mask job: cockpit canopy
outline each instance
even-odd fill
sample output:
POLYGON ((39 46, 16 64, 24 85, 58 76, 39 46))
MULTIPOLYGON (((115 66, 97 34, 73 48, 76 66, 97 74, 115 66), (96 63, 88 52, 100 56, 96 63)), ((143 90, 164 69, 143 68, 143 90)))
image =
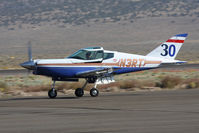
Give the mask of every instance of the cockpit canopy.
POLYGON ((104 49, 101 47, 90 47, 82 49, 81 49, 68 57, 66 58, 71 58, 83 60, 103 60, 104 54, 104 49))

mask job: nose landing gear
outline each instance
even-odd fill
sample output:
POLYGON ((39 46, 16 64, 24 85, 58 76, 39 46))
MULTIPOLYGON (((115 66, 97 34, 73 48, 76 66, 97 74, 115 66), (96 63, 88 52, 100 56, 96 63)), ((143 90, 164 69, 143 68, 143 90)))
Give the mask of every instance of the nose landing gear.
POLYGON ((55 88, 55 80, 54 80, 52 85, 52 89, 48 91, 48 94, 49 98, 56 98, 57 94, 57 92, 55 88))

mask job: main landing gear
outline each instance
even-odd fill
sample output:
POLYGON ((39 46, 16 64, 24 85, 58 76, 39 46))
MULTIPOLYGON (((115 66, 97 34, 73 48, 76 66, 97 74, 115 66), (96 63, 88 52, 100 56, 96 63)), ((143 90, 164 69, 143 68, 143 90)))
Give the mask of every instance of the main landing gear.
MULTIPOLYGON (((84 94, 84 89, 86 86, 88 82, 88 80, 86 80, 86 81, 82 88, 77 88, 75 91, 75 95, 78 97, 82 97, 84 94)), ((96 82, 94 88, 93 87, 90 91, 90 95, 93 97, 97 97, 99 94, 99 92, 96 88, 97 86, 96 82)))
MULTIPOLYGON (((89 79, 88 81, 86 78, 86 81, 82 88, 77 88, 75 91, 75 95, 78 97, 82 97, 84 94, 84 89, 88 83, 91 83, 89 79)), ((52 89, 48 91, 48 94, 49 98, 56 98, 57 94, 57 92, 55 88, 55 84, 56 80, 53 80, 52 89)), ((93 97, 97 97, 99 94, 99 92, 97 88, 96 89, 97 85, 97 82, 93 82, 95 83, 94 88, 93 87, 90 91, 90 95, 93 97)))

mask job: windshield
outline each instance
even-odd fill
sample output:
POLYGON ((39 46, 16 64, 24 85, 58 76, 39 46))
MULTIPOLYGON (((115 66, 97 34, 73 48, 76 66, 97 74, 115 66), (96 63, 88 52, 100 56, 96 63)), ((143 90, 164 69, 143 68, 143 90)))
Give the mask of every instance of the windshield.
POLYGON ((103 58, 103 50, 93 51, 84 50, 80 50, 76 52, 67 58, 70 58, 79 59, 84 60, 94 60, 103 58))

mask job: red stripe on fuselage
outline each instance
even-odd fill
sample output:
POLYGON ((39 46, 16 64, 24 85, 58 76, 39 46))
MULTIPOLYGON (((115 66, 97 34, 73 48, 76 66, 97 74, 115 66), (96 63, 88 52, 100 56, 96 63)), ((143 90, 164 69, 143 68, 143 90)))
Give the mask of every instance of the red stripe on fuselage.
POLYGON ((170 39, 165 42, 169 42, 180 43, 184 43, 184 40, 178 40, 170 39))

